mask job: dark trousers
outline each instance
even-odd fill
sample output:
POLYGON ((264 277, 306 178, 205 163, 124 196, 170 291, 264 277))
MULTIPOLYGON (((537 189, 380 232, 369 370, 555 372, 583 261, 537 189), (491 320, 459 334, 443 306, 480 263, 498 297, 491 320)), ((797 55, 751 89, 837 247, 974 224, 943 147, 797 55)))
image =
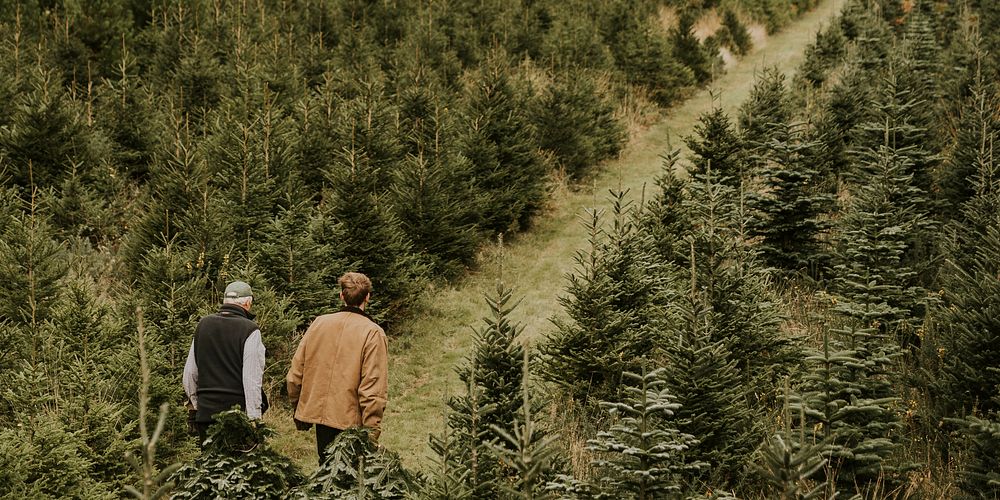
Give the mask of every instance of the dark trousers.
POLYGON ((318 451, 320 465, 324 464, 328 457, 327 448, 341 431, 342 430, 319 424, 316 424, 317 451, 318 451))
POLYGON ((199 448, 204 451, 204 442, 207 437, 207 432, 208 428, 213 424, 209 422, 209 423, 194 422, 193 425, 197 433, 198 439, 199 448))

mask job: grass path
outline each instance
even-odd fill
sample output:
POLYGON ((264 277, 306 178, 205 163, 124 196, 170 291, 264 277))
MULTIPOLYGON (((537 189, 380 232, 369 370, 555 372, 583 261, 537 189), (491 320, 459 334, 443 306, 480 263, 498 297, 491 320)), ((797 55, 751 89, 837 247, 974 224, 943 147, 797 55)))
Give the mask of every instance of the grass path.
MULTIPOLYGON (((649 191, 654 187, 652 181, 661 171, 660 155, 666 152, 668 137, 674 148, 681 146, 683 138, 691 134, 699 116, 713 107, 713 93, 720 104, 733 117, 738 106, 749 95, 755 72, 766 66, 776 66, 788 75, 802 62, 804 48, 814 40, 815 33, 837 13, 846 0, 823 0, 818 7, 796 21, 779 34, 769 37, 714 83, 711 90, 701 90, 681 105, 667 112, 663 119, 634 138, 619 160, 607 164, 590 189, 557 193, 549 211, 538 218, 533 229, 500 247, 494 244, 483 250, 480 269, 450 287, 427 290, 424 310, 405 329, 410 332, 390 342, 390 399, 381 442, 400 453, 407 467, 421 469, 426 467, 428 433, 442 432, 444 402, 448 395, 460 393, 462 388, 454 369, 471 349, 473 327, 480 327, 488 309, 482 296, 494 289, 496 280, 501 277, 523 300, 514 313, 514 319, 525 327, 523 337, 530 342, 542 338, 552 329, 550 319, 563 312, 557 297, 564 293, 565 275, 574 269, 573 255, 577 250, 585 248, 587 236, 578 219, 589 208, 608 208, 608 189, 629 189, 632 199, 638 199, 644 188, 649 191)), ((300 461, 314 464, 314 445, 310 433, 298 433, 293 437, 279 425, 280 435, 300 443, 287 442, 278 446, 284 450, 303 447, 300 461)))

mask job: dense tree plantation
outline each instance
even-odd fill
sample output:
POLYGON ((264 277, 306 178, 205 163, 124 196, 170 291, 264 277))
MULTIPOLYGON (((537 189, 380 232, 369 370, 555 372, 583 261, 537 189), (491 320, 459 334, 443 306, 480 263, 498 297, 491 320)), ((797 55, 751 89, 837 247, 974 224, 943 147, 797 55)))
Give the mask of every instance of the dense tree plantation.
POLYGON ((337 277, 349 270, 365 272, 375 284, 370 310, 391 337, 405 338, 420 296, 477 268, 481 247, 499 235, 524 232, 548 209, 555 186, 584 187, 604 161, 618 156, 638 126, 635 115, 676 104, 724 71, 723 56, 752 50, 751 25, 774 33, 817 4, 817 0, 586 0, 92 1, 0 1, 0 498, 522 498, 526 499, 627 498, 1000 498, 1000 175, 992 148, 1000 130, 1000 4, 989 0, 853 0, 816 36, 795 76, 762 66, 749 98, 733 114, 719 107, 702 115, 684 151, 664 149, 662 174, 642 193, 611 191, 611 208, 583 214, 588 246, 577 250, 559 302, 564 311, 537 342, 526 342, 518 321, 519 291, 500 281, 484 299, 489 311, 473 330, 473 347, 456 371, 463 385, 441 404, 443 428, 426 430, 430 460, 414 468, 358 430, 339 435, 326 462, 310 471, 272 445, 275 430, 235 409, 220 415, 203 452, 187 432, 181 374, 197 318, 216 309, 227 280, 249 281, 267 353, 266 386, 274 406, 287 405, 282 382, 298 339, 313 317, 337 307, 337 277))

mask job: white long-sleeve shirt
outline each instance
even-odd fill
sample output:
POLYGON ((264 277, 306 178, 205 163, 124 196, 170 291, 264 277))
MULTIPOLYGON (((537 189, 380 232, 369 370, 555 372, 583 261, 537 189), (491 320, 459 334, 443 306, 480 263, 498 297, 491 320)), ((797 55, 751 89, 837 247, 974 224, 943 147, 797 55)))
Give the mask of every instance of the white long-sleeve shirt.
MULTIPOLYGON (((262 412, 262 382, 265 365, 265 356, 266 350, 261 339, 261 333, 259 329, 251 333, 244 344, 242 375, 243 387, 246 400, 245 405, 247 415, 252 419, 260 419, 262 412)), ((195 359, 194 348, 194 341, 192 341, 184 369, 182 382, 186 393, 194 409, 198 408, 198 367, 195 359)))

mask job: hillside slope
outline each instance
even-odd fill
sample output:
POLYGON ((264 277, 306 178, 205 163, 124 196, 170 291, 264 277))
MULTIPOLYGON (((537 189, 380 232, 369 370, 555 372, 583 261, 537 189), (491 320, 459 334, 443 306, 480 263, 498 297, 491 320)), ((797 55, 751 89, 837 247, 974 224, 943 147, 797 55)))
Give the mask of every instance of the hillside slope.
MULTIPOLYGON (((479 268, 451 287, 427 290, 420 315, 403 328, 408 332, 390 344, 390 400, 382 441, 385 446, 400 453, 409 467, 420 468, 428 451, 427 434, 442 431, 444 400, 462 390, 454 370, 470 350, 472 329, 479 326, 488 309, 482 295, 492 290, 498 278, 514 288, 515 297, 524 297, 513 315, 524 327, 523 340, 536 343, 551 329, 550 319, 563 312, 558 300, 565 285, 565 275, 573 271, 573 253, 586 246, 586 234, 578 219, 589 208, 608 208, 608 190, 625 189, 635 201, 652 188, 654 179, 661 171, 661 155, 669 149, 683 146, 683 138, 691 134, 700 114, 711 109, 715 99, 731 115, 748 94, 756 72, 766 66, 776 66, 789 75, 802 61, 804 48, 813 40, 815 33, 838 13, 846 0, 827 0, 782 31, 760 42, 753 52, 735 64, 709 88, 698 92, 681 105, 674 108, 657 124, 636 136, 619 160, 608 163, 587 189, 558 193, 547 212, 537 218, 534 229, 501 246, 495 243, 482 251, 479 268)), ((281 430, 278 446, 306 464, 314 463, 312 444, 304 433, 285 432, 287 415, 280 412, 269 417, 281 430)))

